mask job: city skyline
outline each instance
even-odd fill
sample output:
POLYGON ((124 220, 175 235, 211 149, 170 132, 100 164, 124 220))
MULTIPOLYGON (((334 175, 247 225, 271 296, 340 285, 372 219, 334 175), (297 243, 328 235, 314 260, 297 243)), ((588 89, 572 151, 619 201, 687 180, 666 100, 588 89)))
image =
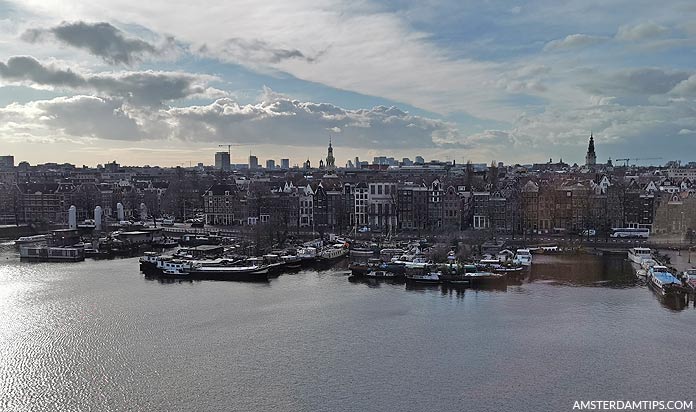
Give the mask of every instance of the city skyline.
POLYGON ((683 154, 696 152, 696 77, 689 52, 696 40, 688 15, 696 10, 689 1, 676 1, 667 9, 651 2, 513 2, 504 1, 473 5, 445 2, 425 6, 417 2, 302 2, 179 4, 102 0, 86 4, 70 1, 53 4, 40 1, 0 1, 0 115, 2 152, 33 163, 62 162, 94 165, 114 160, 124 163, 169 166, 209 163, 220 145, 231 144, 231 163, 246 163, 251 148, 259 160, 290 158, 292 164, 325 157, 326 142, 333 138, 337 167, 354 158, 369 159, 375 156, 416 157, 461 162, 538 163, 552 158, 582 164, 589 133, 596 137, 598 163, 617 158, 659 157, 689 161, 683 154), (619 11, 631 7, 631 17, 619 11))

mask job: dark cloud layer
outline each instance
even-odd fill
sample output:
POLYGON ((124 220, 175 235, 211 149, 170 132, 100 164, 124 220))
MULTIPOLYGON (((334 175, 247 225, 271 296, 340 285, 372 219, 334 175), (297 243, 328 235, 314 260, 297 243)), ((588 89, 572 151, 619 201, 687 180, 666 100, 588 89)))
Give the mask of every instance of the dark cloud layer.
POLYGON ((158 55, 163 50, 159 47, 140 39, 126 37, 123 31, 108 23, 103 22, 97 23, 78 22, 65 22, 57 26, 45 29, 29 29, 21 36, 25 41, 36 42, 49 38, 53 38, 62 43, 73 47, 85 50, 92 54, 101 58, 109 64, 118 64, 131 65, 139 61, 144 57, 150 55, 158 55))
POLYGON ((180 99, 207 93, 210 89, 206 86, 207 78, 186 73, 174 72, 136 71, 117 73, 103 73, 90 75, 77 73, 69 69, 62 69, 49 65, 45 65, 30 56, 12 56, 6 63, 0 62, 0 77, 13 81, 24 81, 34 83, 39 85, 80 90, 90 90, 110 96, 117 96, 125 98, 134 103, 148 105, 157 105, 165 101, 180 99))
POLYGON ((310 55, 295 48, 286 48, 273 45, 263 40, 257 39, 229 38, 221 43, 213 46, 203 45, 197 50, 201 54, 217 58, 222 56, 226 59, 229 59, 246 64, 274 64, 279 63, 285 60, 296 59, 303 60, 310 63, 315 61, 324 53, 322 52, 310 55))

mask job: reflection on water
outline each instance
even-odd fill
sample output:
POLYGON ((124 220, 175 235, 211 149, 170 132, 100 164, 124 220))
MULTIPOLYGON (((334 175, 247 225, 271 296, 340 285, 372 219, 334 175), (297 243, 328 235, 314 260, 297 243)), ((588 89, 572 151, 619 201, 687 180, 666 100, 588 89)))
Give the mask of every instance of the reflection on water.
POLYGON ((589 286, 625 287, 637 285, 637 279, 632 267, 625 254, 621 255, 610 254, 602 256, 587 254, 578 254, 576 255, 535 255, 529 280, 533 281, 544 280, 552 280, 562 284, 589 286))
POLYGON ((498 289, 477 289, 371 281, 349 282, 344 271, 302 271, 261 284, 147 279, 139 272, 136 258, 57 264, 20 264, 13 247, 0 250, 0 410, 17 411, 55 410, 172 411, 177 410, 302 411, 449 411, 478 410, 514 411, 571 410, 575 399, 681 399, 686 390, 673 382, 692 382, 694 369, 683 360, 696 358, 696 346, 681 344, 692 341, 696 310, 673 311, 641 283, 624 282, 622 276, 605 273, 624 266, 616 261, 597 263, 597 259, 560 263, 561 270, 544 269, 544 256, 528 281, 498 289), (610 287, 568 287, 559 285, 597 285, 610 287))

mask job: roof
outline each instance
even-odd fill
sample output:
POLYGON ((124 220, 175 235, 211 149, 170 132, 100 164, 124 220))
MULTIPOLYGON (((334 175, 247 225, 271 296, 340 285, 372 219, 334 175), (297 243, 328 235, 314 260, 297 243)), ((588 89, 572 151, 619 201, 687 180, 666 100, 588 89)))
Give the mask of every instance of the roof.
POLYGON ((222 183, 216 183, 207 189, 205 193, 212 192, 212 194, 218 196, 225 195, 226 192, 233 193, 237 193, 238 191, 236 184, 222 183))

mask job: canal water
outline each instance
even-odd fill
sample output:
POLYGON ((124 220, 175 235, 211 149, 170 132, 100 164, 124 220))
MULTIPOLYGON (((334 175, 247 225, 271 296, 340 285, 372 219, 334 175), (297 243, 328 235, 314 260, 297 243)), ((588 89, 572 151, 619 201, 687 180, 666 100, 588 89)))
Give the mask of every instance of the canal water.
POLYGON ((693 400, 696 309, 663 302, 649 288, 634 279, 623 257, 539 257, 529 280, 497 290, 453 290, 440 287, 408 287, 403 284, 349 282, 345 270, 308 271, 282 276, 266 284, 214 282, 164 282, 143 278, 136 258, 59 264, 20 264, 11 245, 0 246, 0 410, 17 411, 425 411, 571 411, 575 400, 693 400))

